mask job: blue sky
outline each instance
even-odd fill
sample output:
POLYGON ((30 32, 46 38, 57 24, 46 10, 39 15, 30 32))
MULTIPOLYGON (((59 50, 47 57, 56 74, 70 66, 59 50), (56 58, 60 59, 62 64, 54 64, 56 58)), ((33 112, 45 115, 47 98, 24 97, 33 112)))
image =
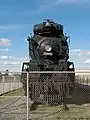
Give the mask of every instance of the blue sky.
POLYGON ((70 49, 70 60, 75 62, 75 67, 79 69, 86 68, 84 69, 89 69, 90 67, 90 0, 4 0, 0 1, 0 70, 2 70, 9 69, 10 71, 15 70, 19 70, 21 69, 21 65, 23 61, 28 61, 28 44, 25 38, 32 32, 32 28, 34 24, 44 21, 42 20, 48 18, 55 20, 55 21, 64 25, 64 32, 71 36, 70 49))

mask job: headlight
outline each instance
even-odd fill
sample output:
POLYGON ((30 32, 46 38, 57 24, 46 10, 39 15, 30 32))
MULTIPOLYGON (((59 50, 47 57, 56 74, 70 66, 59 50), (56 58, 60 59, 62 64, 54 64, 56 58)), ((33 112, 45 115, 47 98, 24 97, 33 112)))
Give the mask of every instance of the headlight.
POLYGON ((73 64, 72 63, 69 67, 71 70, 73 68, 73 64))
POLYGON ((53 49, 52 48, 50 45, 46 45, 45 48, 46 51, 49 52, 53 49))

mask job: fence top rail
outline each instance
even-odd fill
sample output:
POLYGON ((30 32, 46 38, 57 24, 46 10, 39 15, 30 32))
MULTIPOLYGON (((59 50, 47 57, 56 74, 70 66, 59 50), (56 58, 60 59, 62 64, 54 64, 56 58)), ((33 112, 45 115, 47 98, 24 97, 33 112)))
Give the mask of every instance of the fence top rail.
MULTIPOLYGON (((14 71, 16 72, 10 72, 8 73, 15 74, 28 73, 90 73, 90 71, 28 71, 30 72, 26 71, 18 72, 14 71)), ((2 74, 2 71, 1 72, 2 74)))

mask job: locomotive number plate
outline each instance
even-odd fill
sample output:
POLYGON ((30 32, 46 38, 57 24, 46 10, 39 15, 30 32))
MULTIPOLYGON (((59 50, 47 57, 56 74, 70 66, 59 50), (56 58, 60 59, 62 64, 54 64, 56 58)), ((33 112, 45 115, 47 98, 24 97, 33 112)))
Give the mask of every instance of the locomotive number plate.
POLYGON ((44 52, 43 55, 48 55, 52 56, 54 54, 51 52, 44 52))

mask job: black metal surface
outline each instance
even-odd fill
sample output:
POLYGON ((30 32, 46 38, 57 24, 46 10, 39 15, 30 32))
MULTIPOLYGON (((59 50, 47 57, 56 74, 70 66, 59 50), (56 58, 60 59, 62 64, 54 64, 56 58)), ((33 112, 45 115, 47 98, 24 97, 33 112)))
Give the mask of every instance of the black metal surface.
MULTIPOLYGON (((33 31, 34 33, 34 35, 30 37, 28 37, 29 47, 29 55, 31 58, 31 60, 27 63, 29 64, 25 63, 23 64, 22 71, 61 71, 74 71, 74 63, 69 61, 68 62, 69 56, 69 46, 67 40, 69 37, 63 34, 63 26, 54 22, 50 20, 48 20, 44 22, 39 24, 34 25, 33 31), (27 68, 25 70, 24 67, 26 64, 27 68), (46 48, 47 44, 48 46, 46 50, 46 48), (72 68, 70 67, 72 64, 72 68)), ((38 73, 38 74, 39 75, 31 73, 33 74, 29 74, 29 95, 33 97, 30 97, 34 100, 39 98, 40 94, 44 94, 44 97, 46 100, 45 96, 50 95, 55 93, 56 96, 57 92, 60 98, 62 95, 62 100, 64 103, 66 96, 66 94, 71 94, 71 92, 69 90, 74 87, 75 75, 75 73, 71 73, 65 74, 67 73, 53 74, 55 73, 49 74, 42 74, 38 73), (38 86, 39 88, 41 84, 42 88, 38 91, 38 86), (48 84, 46 88, 46 86, 47 82, 48 84), (57 85, 59 85, 59 86, 57 89, 57 85), (68 88, 68 92, 67 90, 68 88), (46 91, 48 92, 45 92, 46 91)), ((26 79, 26 75, 24 72, 22 77, 23 85, 25 92, 27 92, 26 89, 27 84, 26 79)))

